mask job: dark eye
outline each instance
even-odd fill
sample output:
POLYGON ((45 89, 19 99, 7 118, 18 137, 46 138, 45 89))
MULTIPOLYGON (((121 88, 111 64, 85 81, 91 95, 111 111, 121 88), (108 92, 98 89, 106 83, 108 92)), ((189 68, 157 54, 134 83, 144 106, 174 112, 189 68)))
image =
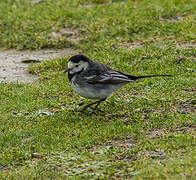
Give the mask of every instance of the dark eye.
POLYGON ((80 66, 78 65, 74 66, 76 67, 80 66))

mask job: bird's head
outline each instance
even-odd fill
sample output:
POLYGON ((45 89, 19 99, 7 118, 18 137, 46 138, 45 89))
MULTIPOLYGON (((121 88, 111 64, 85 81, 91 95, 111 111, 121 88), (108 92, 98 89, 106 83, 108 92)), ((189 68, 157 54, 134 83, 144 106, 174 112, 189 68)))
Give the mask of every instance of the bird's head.
POLYGON ((89 59, 85 56, 80 54, 79 55, 75 55, 70 58, 68 62, 67 69, 63 72, 70 72, 68 73, 72 74, 85 70, 88 66, 89 59))

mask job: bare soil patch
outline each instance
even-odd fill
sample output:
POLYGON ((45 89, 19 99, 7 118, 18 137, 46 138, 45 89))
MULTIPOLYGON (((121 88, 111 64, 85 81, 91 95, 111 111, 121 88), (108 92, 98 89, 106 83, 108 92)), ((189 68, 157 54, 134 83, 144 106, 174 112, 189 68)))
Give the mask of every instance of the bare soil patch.
POLYGON ((55 41, 59 38, 65 39, 63 38, 65 38, 69 40, 70 41, 71 41, 75 43, 79 43, 80 39, 80 35, 79 34, 76 30, 76 29, 70 27, 66 27, 64 28, 63 28, 58 31, 54 30, 52 33, 52 37, 53 41, 55 41))
POLYGON ((72 49, 66 48, 68 49, 52 49, 32 50, 19 51, 15 50, 4 50, 0 49, 0 82, 24 82, 22 83, 28 82, 32 82, 39 79, 38 78, 38 77, 27 72, 28 64, 29 66, 28 61, 31 62, 37 62, 45 60, 50 60, 55 58, 66 57, 67 55, 71 55, 75 53, 72 49))
POLYGON ((143 46, 143 42, 125 42, 120 45, 123 47, 125 47, 129 49, 134 49, 141 48, 143 46))
POLYGON ((164 23, 165 22, 169 23, 173 23, 177 22, 184 19, 182 18, 184 17, 176 16, 172 16, 174 17, 166 18, 162 18, 158 19, 160 20, 160 22, 164 23))
POLYGON ((186 114, 187 113, 195 113, 196 112, 196 108, 195 103, 196 102, 195 99, 193 99, 187 102, 179 102, 178 105, 177 103, 175 107, 178 113, 186 114))
POLYGON ((147 134, 148 138, 152 139, 162 137, 160 136, 169 135, 175 133, 175 134, 179 133, 190 132, 195 132, 196 130, 196 125, 194 124, 188 124, 186 125, 185 125, 181 127, 176 127, 175 129, 171 130, 166 130, 162 128, 158 128, 150 129, 147 131, 147 134))
POLYGON ((162 136, 167 133, 169 132, 167 132, 163 129, 159 128, 155 128, 153 129, 152 129, 147 132, 148 138, 152 139, 157 137, 162 136))
POLYGON ((179 43, 177 44, 177 48, 182 49, 192 49, 196 48, 196 41, 192 41, 194 42, 186 43, 179 43))
POLYGON ((92 152, 96 152, 100 150, 101 148, 101 150, 105 149, 106 150, 114 148, 121 148, 130 149, 134 147, 135 145, 134 139, 133 141, 131 138, 126 138, 128 139, 121 139, 109 140, 106 142, 102 144, 97 145, 92 148, 92 152))
POLYGON ((42 2, 44 1, 42 0, 32 0, 30 1, 32 5, 42 2))

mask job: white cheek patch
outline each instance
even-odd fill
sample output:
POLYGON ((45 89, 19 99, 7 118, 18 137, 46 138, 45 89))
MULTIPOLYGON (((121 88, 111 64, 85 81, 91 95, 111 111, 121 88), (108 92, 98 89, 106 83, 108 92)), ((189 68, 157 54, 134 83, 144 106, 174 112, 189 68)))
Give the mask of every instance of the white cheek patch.
POLYGON ((73 69, 74 65, 72 62, 68 62, 68 69, 73 69))
POLYGON ((68 63, 68 69, 70 69, 70 73, 73 74, 78 72, 79 70, 78 69, 80 68, 75 66, 79 65, 77 63, 69 62, 68 63))
POLYGON ((70 69, 70 73, 73 74, 79 72, 83 69, 84 70, 87 68, 88 64, 87 62, 80 62, 78 63, 68 62, 68 69, 70 69))

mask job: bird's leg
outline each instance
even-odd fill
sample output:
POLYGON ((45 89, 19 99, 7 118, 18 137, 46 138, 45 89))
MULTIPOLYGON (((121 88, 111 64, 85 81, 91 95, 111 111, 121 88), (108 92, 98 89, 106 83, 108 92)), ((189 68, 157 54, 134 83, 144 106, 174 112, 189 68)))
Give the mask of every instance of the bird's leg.
MULTIPOLYGON (((105 112, 100 109, 95 109, 98 111, 102 113, 105 112)), ((93 110, 94 110, 94 107, 88 107, 93 110)))
POLYGON ((88 108, 91 108, 91 106, 98 103, 100 101, 95 101, 97 102, 94 102, 83 107, 81 111, 83 112, 84 111, 88 108))
POLYGON ((83 107, 81 111, 83 112, 84 111, 88 108, 94 109, 92 110, 94 111, 90 114, 94 113, 94 112, 97 108, 100 103, 106 99, 107 98, 103 99, 100 100, 87 105, 84 107, 83 107), (94 108, 90 106, 94 105, 95 103, 96 105, 94 108))
POLYGON ((96 106, 94 107, 92 112, 89 114, 94 114, 95 111, 101 102, 106 100, 106 98, 105 98, 103 99, 102 99, 98 101, 97 102, 96 106))
POLYGON ((79 103, 78 106, 82 106, 84 103, 84 101, 83 101, 79 103))

